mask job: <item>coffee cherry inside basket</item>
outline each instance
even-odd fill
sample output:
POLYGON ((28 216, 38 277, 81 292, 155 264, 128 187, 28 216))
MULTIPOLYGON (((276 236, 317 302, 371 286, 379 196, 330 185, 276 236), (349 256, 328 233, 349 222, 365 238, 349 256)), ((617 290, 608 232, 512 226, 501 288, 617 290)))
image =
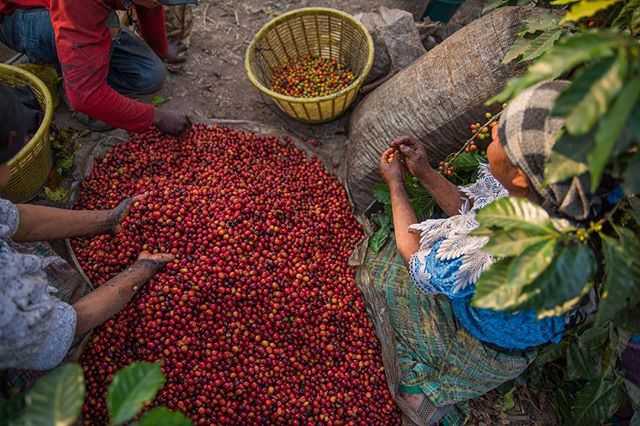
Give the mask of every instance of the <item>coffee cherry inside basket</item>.
POLYGON ((355 77, 349 67, 334 59, 308 56, 292 60, 275 72, 271 85, 271 90, 284 95, 300 98, 309 98, 327 96, 338 92, 348 87, 355 81, 355 77))

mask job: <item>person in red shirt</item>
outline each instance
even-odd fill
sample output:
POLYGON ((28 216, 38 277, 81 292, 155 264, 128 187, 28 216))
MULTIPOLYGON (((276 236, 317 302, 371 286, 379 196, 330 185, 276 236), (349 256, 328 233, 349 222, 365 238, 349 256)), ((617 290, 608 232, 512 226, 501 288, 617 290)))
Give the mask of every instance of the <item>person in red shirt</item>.
POLYGON ((194 3, 198 0, 0 0, 0 41, 14 50, 26 54, 32 62, 48 64, 59 64, 63 76, 66 96, 71 107, 76 111, 110 126, 136 132, 144 131, 154 125, 163 132, 176 135, 186 130, 190 125, 189 117, 183 112, 159 108, 137 101, 126 96, 151 93, 158 90, 165 80, 166 72, 163 61, 176 58, 176 52, 170 52, 165 26, 163 5, 194 3), (128 10, 135 9, 138 20, 138 27, 144 41, 125 29, 120 29, 115 10, 128 10))

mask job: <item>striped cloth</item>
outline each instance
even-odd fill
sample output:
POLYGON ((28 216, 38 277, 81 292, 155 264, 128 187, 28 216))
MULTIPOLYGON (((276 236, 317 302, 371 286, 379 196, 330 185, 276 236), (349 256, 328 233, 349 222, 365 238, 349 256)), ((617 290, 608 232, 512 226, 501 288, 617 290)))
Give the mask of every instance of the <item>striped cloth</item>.
MULTIPOLYGON (((502 384, 520 375, 535 358, 535 351, 522 354, 508 354, 499 352, 487 346, 472 336, 457 323, 448 299, 443 296, 428 296, 421 292, 414 284, 396 248, 395 239, 391 239, 377 255, 369 251, 365 265, 371 277, 371 283, 385 294, 388 310, 395 333, 397 366, 400 378, 399 392, 408 393, 424 393, 438 407, 451 405, 452 409, 443 421, 444 426, 463 424, 469 407, 464 401, 479 397, 502 384)), ((385 339, 381 336, 384 351, 385 339)))

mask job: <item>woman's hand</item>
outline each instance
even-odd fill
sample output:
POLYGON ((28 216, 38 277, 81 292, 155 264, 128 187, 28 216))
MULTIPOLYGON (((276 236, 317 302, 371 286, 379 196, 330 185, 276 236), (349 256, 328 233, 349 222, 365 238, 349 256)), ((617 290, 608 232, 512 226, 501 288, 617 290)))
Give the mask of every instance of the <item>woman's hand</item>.
POLYGON ((131 208, 137 202, 145 198, 147 194, 135 195, 137 196, 130 197, 124 200, 115 208, 110 211, 109 218, 109 226, 111 230, 115 235, 123 231, 122 224, 123 220, 125 219, 131 208))
POLYGON ((183 137, 190 132, 192 125, 191 120, 187 114, 183 112, 169 109, 165 109, 156 107, 155 112, 154 125, 163 133, 178 137, 183 137))
MULTIPOLYGON (((142 251, 139 255, 137 260, 133 266, 134 268, 138 267, 148 272, 149 277, 159 271, 163 270, 166 264, 171 262, 175 259, 175 255, 168 253, 162 253, 152 254, 147 251, 142 251)), ((138 286, 134 287, 137 292, 138 286)))
POLYGON ((402 183, 403 177, 403 173, 400 164, 398 156, 395 148, 388 148, 382 155, 379 164, 379 172, 385 183, 390 184, 398 182, 402 183))
POLYGON ((141 251, 138 257, 138 261, 143 261, 152 262, 159 266, 161 266, 167 263, 171 262, 175 259, 175 255, 168 253, 162 253, 152 254, 147 251, 141 251))
POLYGON ((406 135, 398 138, 391 143, 391 147, 397 150, 401 153, 408 171, 414 176, 420 179, 424 177, 432 170, 429 164, 428 157, 424 146, 411 136, 406 135))

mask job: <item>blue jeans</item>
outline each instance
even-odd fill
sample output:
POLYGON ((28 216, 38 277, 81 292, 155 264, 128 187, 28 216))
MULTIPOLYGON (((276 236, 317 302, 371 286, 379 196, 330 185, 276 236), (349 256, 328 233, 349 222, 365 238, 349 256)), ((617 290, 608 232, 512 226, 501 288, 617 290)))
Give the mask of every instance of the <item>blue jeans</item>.
MULTIPOLYGON (((160 89, 166 77, 166 72, 163 62, 144 41, 125 30, 121 30, 112 40, 109 70, 107 82, 111 88, 124 95, 145 94, 154 92, 160 89)), ((54 34, 49 11, 42 8, 34 9, 16 9, 11 15, 3 17, 0 23, 0 41, 12 49, 28 56, 31 62, 43 64, 59 64, 54 38, 54 34)), ((109 16, 109 26, 117 27, 118 23, 115 13, 109 16)))

